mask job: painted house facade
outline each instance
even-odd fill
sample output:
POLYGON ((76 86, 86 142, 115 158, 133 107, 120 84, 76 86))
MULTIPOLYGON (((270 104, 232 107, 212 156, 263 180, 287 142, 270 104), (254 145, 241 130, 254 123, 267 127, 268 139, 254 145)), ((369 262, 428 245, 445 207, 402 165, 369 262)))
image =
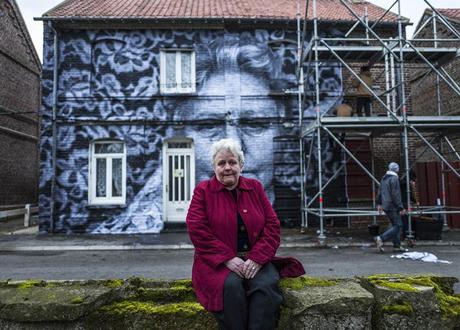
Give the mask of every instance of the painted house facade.
MULTIPOLYGON (((110 1, 68 0, 44 14, 44 48, 41 150, 40 209, 40 232, 112 234, 125 233, 159 233, 168 223, 183 223, 195 184, 213 175, 209 153, 210 144, 222 138, 231 137, 241 142, 246 158, 243 175, 261 180, 281 219, 300 215, 300 169, 298 133, 299 107, 305 120, 315 117, 312 102, 298 107, 296 1, 263 1, 255 3, 234 1, 187 1, 180 4, 170 0, 151 2, 146 0, 110 1)), ((341 37, 354 23, 354 18, 337 1, 321 0, 319 8, 322 34, 341 37)), ((325 64, 320 66, 321 112, 327 112, 340 102, 343 89, 342 70, 338 65, 325 64)), ((323 150, 324 172, 332 177, 340 162, 340 157, 335 157, 333 144, 323 150)), ((365 2, 353 3, 354 9, 368 12, 375 21, 386 11, 365 2)), ((382 27, 396 32, 396 17, 391 16, 380 23, 382 27)), ((314 77, 306 77, 305 92, 314 91, 314 77)))
POLYGON ((41 64, 18 6, 15 0, 0 0, 0 143, 0 210, 22 207, 26 204, 36 204, 38 200, 39 154, 38 150, 39 130, 38 110, 40 106, 41 64))

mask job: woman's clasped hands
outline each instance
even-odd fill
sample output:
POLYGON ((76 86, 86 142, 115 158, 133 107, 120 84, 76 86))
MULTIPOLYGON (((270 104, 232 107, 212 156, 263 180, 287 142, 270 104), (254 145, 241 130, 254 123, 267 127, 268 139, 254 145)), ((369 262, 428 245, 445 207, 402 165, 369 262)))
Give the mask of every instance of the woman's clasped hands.
POLYGON ((234 257, 226 262, 225 264, 227 268, 228 268, 242 278, 251 279, 255 276, 262 266, 252 260, 248 259, 245 261, 242 259, 238 257, 234 257))

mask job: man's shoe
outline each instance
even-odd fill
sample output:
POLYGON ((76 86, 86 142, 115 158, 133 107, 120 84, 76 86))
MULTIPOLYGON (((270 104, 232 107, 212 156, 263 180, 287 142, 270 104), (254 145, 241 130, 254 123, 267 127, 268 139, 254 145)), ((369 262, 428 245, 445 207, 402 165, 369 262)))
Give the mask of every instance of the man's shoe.
POLYGON ((408 249, 401 246, 399 247, 393 247, 393 252, 402 253, 410 251, 408 249))
POLYGON ((381 240, 380 236, 376 236, 375 239, 376 246, 379 251, 383 253, 384 251, 383 245, 383 241, 381 240))

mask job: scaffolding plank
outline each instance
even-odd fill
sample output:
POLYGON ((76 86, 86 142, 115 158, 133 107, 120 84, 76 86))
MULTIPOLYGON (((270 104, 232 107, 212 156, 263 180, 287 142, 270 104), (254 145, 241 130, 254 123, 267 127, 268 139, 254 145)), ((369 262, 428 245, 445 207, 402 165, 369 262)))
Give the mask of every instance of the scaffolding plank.
MULTIPOLYGON (((386 116, 376 117, 323 117, 321 120, 321 125, 336 133, 358 132, 365 133, 371 133, 375 135, 401 131, 403 117, 397 117, 400 121, 399 123, 395 118, 386 116)), ((441 131, 444 133, 458 133, 460 126, 460 116, 407 116, 408 124, 416 128, 420 131, 427 132, 432 132, 441 131)), ((315 121, 303 127, 302 132, 303 137, 313 132, 317 124, 315 121)))
MULTIPOLYGON (((340 45, 338 46, 329 46, 331 49, 344 59, 350 58, 354 60, 358 59, 363 61, 367 60, 368 61, 377 59, 384 60, 384 55, 388 52, 384 46, 359 45, 353 46, 340 45)), ((426 58, 432 62, 446 63, 454 59, 460 53, 458 48, 454 47, 420 47, 416 49, 426 58)), ((403 56, 405 62, 416 63, 426 63, 417 53, 414 49, 407 47, 402 47, 403 56)), ((319 59, 325 61, 335 61, 330 49, 325 46, 312 47, 313 52, 317 48, 319 59)), ((398 47, 393 47, 392 51, 399 56, 400 48, 398 47)))

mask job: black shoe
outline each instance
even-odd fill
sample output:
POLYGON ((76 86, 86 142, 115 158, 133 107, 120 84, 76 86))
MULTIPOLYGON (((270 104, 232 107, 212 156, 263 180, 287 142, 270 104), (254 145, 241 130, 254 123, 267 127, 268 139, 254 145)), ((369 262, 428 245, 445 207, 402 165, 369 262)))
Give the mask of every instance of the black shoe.
POLYGON ((409 250, 408 249, 401 246, 399 247, 393 247, 393 252, 403 253, 405 252, 409 252, 409 250))

